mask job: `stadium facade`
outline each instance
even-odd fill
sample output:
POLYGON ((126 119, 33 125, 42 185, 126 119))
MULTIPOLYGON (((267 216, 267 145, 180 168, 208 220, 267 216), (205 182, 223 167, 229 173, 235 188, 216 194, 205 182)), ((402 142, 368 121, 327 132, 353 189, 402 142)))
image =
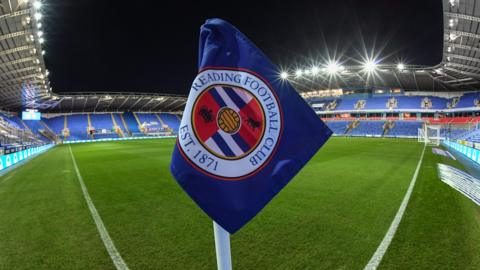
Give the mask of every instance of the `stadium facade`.
MULTIPOLYGON (((429 269, 433 268, 480 269, 480 237, 479 222, 480 186, 478 180, 453 167, 468 163, 456 158, 458 152, 480 164, 480 73, 480 13, 475 0, 443 0, 444 24, 444 45, 442 62, 432 67, 377 63, 373 58, 358 66, 341 66, 341 59, 302 68, 279 71, 279 80, 289 80, 337 136, 382 138, 332 138, 296 178, 265 210, 262 215, 234 240, 236 269, 295 269, 299 267, 317 269, 378 269, 429 269), (439 148, 427 148, 427 142, 444 143, 454 155, 439 148), (460 192, 450 190, 444 182, 460 192)), ((26 0, 0 0, 0 206, 2 239, 0 263, 2 269, 61 269, 66 267, 84 269, 215 269, 212 235, 204 230, 211 227, 211 219, 201 215, 191 200, 176 186, 168 173, 175 139, 168 139, 177 135, 186 96, 129 92, 65 92, 51 87, 43 55, 42 8, 38 1, 26 0), (113 140, 142 140, 122 143, 84 143, 113 140), (26 164, 21 161, 46 153, 26 164)), ((290 167, 290 163, 282 159, 279 166, 290 167)))
MULTIPOLYGON (((401 63, 383 64, 371 59, 361 66, 341 66, 341 59, 293 70, 286 70, 278 74, 281 78, 290 81, 338 136, 415 137, 424 124, 441 126, 442 137, 452 138, 462 136, 474 127, 479 120, 480 96, 476 91, 480 86, 480 63, 479 34, 480 12, 475 7, 474 0, 443 0, 444 23, 443 52, 442 61, 436 66, 412 66, 401 63)), ((64 93, 51 87, 43 55, 42 8, 40 2, 21 0, 0 0, 0 92, 1 126, 0 143, 7 148, 11 146, 67 141, 80 141, 101 139, 175 135, 178 128, 179 118, 186 102, 186 97, 179 95, 153 94, 130 92, 92 92, 64 93), (43 113, 40 121, 22 119, 18 114, 22 111, 43 113)))

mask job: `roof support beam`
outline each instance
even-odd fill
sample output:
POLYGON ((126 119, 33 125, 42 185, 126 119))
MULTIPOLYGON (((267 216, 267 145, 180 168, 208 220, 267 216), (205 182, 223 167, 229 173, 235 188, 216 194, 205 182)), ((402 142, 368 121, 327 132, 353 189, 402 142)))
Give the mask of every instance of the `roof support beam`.
POLYGON ((32 67, 28 67, 20 69, 15 69, 11 71, 3 72, 5 73, 0 73, 0 78, 3 77, 3 78, 9 75, 17 74, 19 73, 31 71, 33 70, 33 71, 37 72, 38 68, 36 67, 30 66, 32 67))
POLYGON ((433 80, 433 85, 435 85, 435 81, 437 81, 444 89, 445 90, 449 90, 449 89, 445 83, 445 82, 434 76, 429 72, 428 71, 426 72, 429 77, 433 80))
POLYGON ((83 105, 82 113, 83 112, 85 112, 86 105, 88 101, 88 97, 84 97, 85 101, 83 105))
POLYGON ((183 101, 179 99, 176 100, 171 103, 172 104, 167 105, 167 107, 169 111, 174 108, 176 108, 176 106, 179 107, 177 106, 183 103, 183 101))
POLYGON ((180 108, 184 106, 185 106, 186 102, 183 102, 179 104, 179 106, 174 107, 170 110, 172 111, 176 111, 175 110, 180 108))
POLYGON ((480 17, 477 17, 464 14, 455 13, 449 12, 445 12, 444 14, 451 18, 456 18, 466 20, 477 22, 480 22, 480 17))
POLYGON ((473 80, 473 78, 472 78, 468 77, 470 78, 456 79, 457 80, 443 81, 446 83, 453 83, 464 82, 473 80))
POLYGON ((39 58, 31 57, 24 57, 26 58, 22 58, 15 60, 7 62, 5 62, 2 64, 0 64, 0 68, 4 68, 5 67, 17 64, 31 61, 33 64, 33 61, 37 60, 39 58))
POLYGON ((466 56, 455 54, 447 54, 447 57, 452 57, 458 59, 460 59, 468 61, 479 62, 480 64, 480 59, 478 58, 474 58, 466 56))
POLYGON ((109 111, 111 106, 114 102, 115 101, 115 97, 111 97, 111 100, 105 109, 107 110, 105 111, 109 111))
MULTIPOLYGON (((96 110, 99 104, 103 101, 101 97, 99 96, 97 100, 97 102, 94 108, 93 112, 96 112, 96 110)), ((72 103, 72 107, 75 107, 73 105, 72 103)))
POLYGON ((412 72, 413 76, 417 91, 420 91, 419 87, 417 82, 415 73, 417 72, 413 71, 412 72))
POLYGON ((480 68, 474 67, 472 66, 455 63, 453 63, 449 62, 445 67, 442 68, 449 70, 453 69, 461 73, 461 72, 465 72, 466 75, 468 73, 465 71, 453 68, 450 67, 455 67, 463 69, 467 69, 475 71, 479 72, 477 73, 479 74, 474 73, 470 73, 475 75, 472 76, 477 77, 479 77, 480 75, 480 68))
POLYGON ((26 45, 26 46, 17 47, 15 48, 3 51, 0 52, 0 56, 3 56, 23 51, 28 50, 34 49, 35 47, 30 45, 26 45))
POLYGON ((480 74, 478 74, 461 70, 455 68, 449 67, 444 67, 445 70, 447 70, 458 73, 464 75, 474 77, 478 77, 476 78, 480 77, 480 74))
POLYGON ((155 101, 155 98, 150 98, 145 104, 140 107, 138 111, 142 111, 145 107, 153 101, 155 101))
POLYGON ((139 102, 144 98, 140 97, 137 97, 137 101, 135 102, 130 106, 128 110, 129 110, 129 111, 133 109, 131 108, 134 108, 138 102, 139 102))
POLYGON ((24 10, 18 11, 10 13, 5 14, 0 16, 0 20, 4 20, 18 16, 20 16, 30 14, 31 9, 26 9, 24 10))
POLYGON ((445 29, 445 33, 448 34, 453 34, 457 36, 462 36, 469 37, 477 39, 480 39, 480 35, 468 32, 453 30, 449 30, 445 29))
POLYGON ((27 75, 23 76, 8 80, 4 80, 0 85, 0 87, 6 86, 10 86, 11 84, 9 83, 14 83, 14 84, 18 83, 21 84, 25 82, 25 81, 29 79, 33 79, 33 80, 28 82, 31 84, 38 81, 36 79, 36 74, 29 74, 31 75, 27 75))
POLYGON ((473 51, 480 52, 480 48, 470 46, 459 44, 453 42, 445 41, 445 43, 447 46, 451 46, 453 49, 457 48, 466 50, 471 51, 473 51))
POLYGON ((122 103, 118 108, 118 109, 122 108, 129 99, 129 97, 124 97, 124 101, 122 103))
POLYGON ((453 84, 451 85, 455 87, 460 86, 466 85, 479 84, 479 82, 477 81, 473 81, 469 82, 464 82, 453 84))
POLYGON ((27 31, 17 31, 19 32, 15 32, 3 35, 0 35, 0 41, 16 37, 26 35, 30 33, 27 31))
POLYGON ((162 107, 165 102, 170 101, 170 98, 166 98, 163 100, 158 102, 160 103, 156 105, 152 108, 152 111, 158 111, 157 108, 162 107))
POLYGON ((403 85, 400 80, 397 74, 397 72, 393 71, 394 76, 396 79, 400 87, 400 88, 404 89, 403 85))

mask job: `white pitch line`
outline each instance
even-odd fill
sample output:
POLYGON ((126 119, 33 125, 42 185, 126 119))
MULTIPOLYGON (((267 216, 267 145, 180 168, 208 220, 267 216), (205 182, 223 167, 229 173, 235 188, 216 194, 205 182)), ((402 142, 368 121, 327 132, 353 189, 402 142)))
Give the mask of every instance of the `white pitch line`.
POLYGON ((80 184, 85 200, 86 201, 98 231, 105 246, 114 264, 118 270, 127 270, 129 269, 116 248, 112 240, 109 235, 107 230, 98 212, 95 207, 87 189, 79 170, 74 156, 70 144, 69 149, 74 166, 77 176, 77 178, 80 184))
POLYGON ((402 219, 410 198, 418 176, 420 170, 426 148, 426 144, 424 147, 419 161, 407 191, 393 221, 392 222, 389 229, 383 239, 381 243, 368 263, 363 270, 373 270, 377 269, 393 238, 397 230, 402 219))

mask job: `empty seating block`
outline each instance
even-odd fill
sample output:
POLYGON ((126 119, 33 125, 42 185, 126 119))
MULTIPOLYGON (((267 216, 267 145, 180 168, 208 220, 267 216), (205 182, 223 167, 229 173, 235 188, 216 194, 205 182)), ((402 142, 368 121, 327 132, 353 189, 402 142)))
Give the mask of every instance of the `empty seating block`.
POLYGON ((419 121, 395 121, 394 123, 394 127, 390 129, 387 135, 390 136, 418 136, 418 131, 422 126, 423 122, 419 121))
POLYGON ((327 121, 326 124, 332 131, 335 135, 344 135, 350 122, 351 121, 327 121))
POLYGON ((138 125, 138 123, 134 116, 132 112, 125 112, 123 116, 126 124, 127 124, 128 128, 132 135, 133 136, 140 136, 144 134, 139 130, 138 125))
POLYGON ((163 128, 161 123, 157 117, 154 113, 138 113, 136 114, 139 120, 144 127, 148 131, 158 132, 159 130, 163 128))
POLYGON ((167 125, 176 133, 178 132, 178 129, 180 124, 180 120, 175 115, 171 114, 163 113, 161 113, 159 114, 161 118, 165 123, 167 125))
POLYGON ((87 114, 75 114, 71 115, 68 115, 67 118, 68 127, 70 131, 70 135, 68 139, 71 140, 82 140, 91 139, 91 138, 88 134, 87 130, 88 126, 88 118, 87 114))
POLYGON ((385 122, 386 121, 360 121, 360 124, 350 132, 350 135, 355 136, 378 136, 383 135, 383 130, 384 132, 383 126, 385 122))

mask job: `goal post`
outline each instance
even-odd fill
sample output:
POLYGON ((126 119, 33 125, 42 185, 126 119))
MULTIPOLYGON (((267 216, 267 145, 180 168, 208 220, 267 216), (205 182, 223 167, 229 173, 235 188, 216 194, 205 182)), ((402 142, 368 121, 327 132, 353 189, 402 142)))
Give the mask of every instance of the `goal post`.
POLYGON ((418 142, 424 143, 428 145, 437 146, 441 145, 440 144, 442 139, 441 134, 441 126, 437 125, 432 125, 424 124, 423 127, 418 129, 418 142))

